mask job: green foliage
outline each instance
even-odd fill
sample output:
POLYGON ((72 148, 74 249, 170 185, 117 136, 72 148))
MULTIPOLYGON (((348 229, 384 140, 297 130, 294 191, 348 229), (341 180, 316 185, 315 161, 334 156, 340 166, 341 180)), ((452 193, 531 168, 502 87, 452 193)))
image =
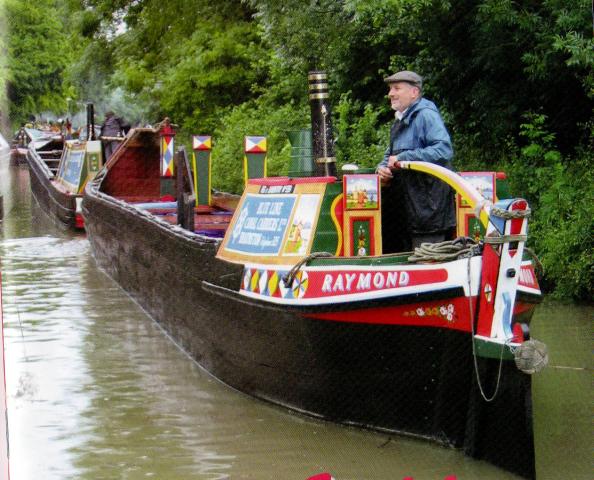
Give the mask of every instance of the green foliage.
POLYGON ((385 74, 402 69, 414 69, 425 77, 424 94, 439 106, 454 141, 455 167, 460 170, 505 170, 512 181, 512 192, 527 197, 534 209, 531 240, 546 267, 548 284, 557 288, 557 293, 587 299, 592 289, 591 243, 592 135, 594 104, 594 44, 589 0, 516 0, 319 0, 313 1, 291 0, 141 0, 4 0, 11 32, 4 47, 9 51, 4 64, 0 59, 0 83, 8 86, 6 98, 15 119, 47 109, 63 109, 67 99, 95 101, 98 113, 110 107, 134 121, 153 124, 166 115, 181 127, 180 140, 188 139, 191 133, 213 133, 214 143, 215 187, 238 192, 242 187, 242 141, 245 134, 263 134, 269 137, 269 172, 286 173, 290 152, 285 130, 308 127, 307 71, 324 68, 328 73, 339 166, 350 161, 369 168, 379 163, 387 144, 392 113, 386 100, 385 74))
POLYGON ((579 299, 591 298, 594 293, 593 239, 594 223, 594 181, 591 162, 591 149, 577 151, 575 157, 565 161, 554 145, 554 135, 547 130, 546 117, 541 114, 526 114, 520 135, 527 143, 516 152, 506 166, 512 185, 512 191, 528 199, 533 210, 530 239, 544 266, 546 280, 559 296, 579 299))
POLYGON ((260 135, 267 136, 268 150, 267 157, 268 161, 267 168, 270 176, 287 174, 290 158, 291 149, 287 136, 287 131, 308 128, 309 124, 309 106, 302 104, 287 104, 280 107, 267 102, 263 97, 255 101, 245 103, 233 109, 222 118, 221 125, 214 133, 213 142, 213 187, 221 190, 240 193, 243 189, 243 140, 245 135, 260 135))
POLYGON ((164 113, 172 115, 188 128, 198 128, 212 131, 219 123, 222 115, 229 107, 241 104, 251 98, 252 85, 263 78, 263 73, 255 62, 263 54, 252 24, 242 22, 231 25, 224 29, 216 30, 209 28, 200 28, 183 45, 181 49, 176 51, 174 60, 163 73, 163 86, 161 94, 161 107, 164 113))
POLYGON ((389 139, 389 123, 378 121, 385 108, 384 107, 376 108, 369 104, 364 105, 352 99, 350 93, 342 95, 336 110, 337 123, 334 125, 337 136, 336 146, 337 152, 337 167, 339 168, 346 163, 354 163, 363 168, 374 168, 382 158, 389 139))
POLYGON ((33 113, 58 112, 65 109, 66 90, 63 81, 64 70, 70 59, 67 38, 63 31, 57 12, 57 0, 41 0, 34 2, 19 0, 5 0, 6 23, 9 27, 6 83, 8 99, 10 103, 12 122, 20 122, 33 113))

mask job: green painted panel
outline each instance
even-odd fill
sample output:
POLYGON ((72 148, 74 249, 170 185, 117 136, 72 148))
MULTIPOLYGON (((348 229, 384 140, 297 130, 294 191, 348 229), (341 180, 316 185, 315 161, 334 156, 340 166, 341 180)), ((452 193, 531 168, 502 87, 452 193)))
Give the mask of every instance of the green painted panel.
POLYGON ((327 184, 320 209, 320 214, 312 246, 311 252, 328 252, 334 254, 337 248, 339 239, 334 222, 331 215, 331 208, 332 204, 338 195, 342 194, 342 182, 335 182, 337 183, 327 184))
POLYGON ((196 183, 197 205, 210 205, 210 192, 211 188, 210 181, 210 159, 211 151, 195 151, 196 167, 196 183))
POLYGON ((502 346, 499 344, 485 341, 481 339, 475 339, 475 349, 477 356, 485 358, 489 358, 498 359, 502 357, 503 360, 514 360, 514 357, 508 345, 504 345, 502 353, 502 346))
POLYGON ((256 153, 249 153, 246 155, 247 159, 248 179, 257 178, 261 178, 265 177, 265 168, 266 154, 256 153))
POLYGON ((498 199, 507 199, 512 198, 511 193, 509 187, 509 181, 506 179, 496 179, 496 195, 498 199))
POLYGON ((307 265, 316 266, 350 265, 353 266, 383 266, 408 264, 408 256, 411 254, 388 255, 375 257, 367 257, 363 258, 351 257, 319 258, 313 259, 307 265))
POLYGON ((364 219, 362 220, 357 220, 353 221, 353 254, 356 256, 365 256, 371 254, 371 238, 370 219, 364 219))

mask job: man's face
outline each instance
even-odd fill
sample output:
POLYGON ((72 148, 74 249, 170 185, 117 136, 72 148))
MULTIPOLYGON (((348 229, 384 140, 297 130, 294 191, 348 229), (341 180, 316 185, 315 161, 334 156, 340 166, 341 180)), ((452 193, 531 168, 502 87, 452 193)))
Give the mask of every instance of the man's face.
POLYGON ((418 88, 406 82, 397 82, 389 84, 389 90, 388 97, 390 100, 392 109, 400 112, 404 112, 419 96, 420 92, 418 88))

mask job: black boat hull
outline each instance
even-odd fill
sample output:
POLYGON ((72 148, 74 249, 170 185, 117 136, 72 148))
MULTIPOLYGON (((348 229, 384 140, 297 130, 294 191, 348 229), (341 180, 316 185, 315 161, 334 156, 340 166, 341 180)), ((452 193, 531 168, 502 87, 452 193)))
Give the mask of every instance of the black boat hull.
MULTIPOLYGON (((476 384, 470 334, 446 329, 330 321, 315 318, 315 311, 275 306, 245 298, 238 294, 243 267, 216 259, 217 242, 170 225, 99 192, 96 183, 86 188, 83 209, 86 228, 96 260, 169 334, 199 364, 221 381, 247 394, 304 413, 337 422, 416 436, 461 449, 473 457, 483 459, 528 478, 534 478, 534 458, 531 417, 530 377, 519 372, 513 364, 504 362, 497 398, 489 404, 483 400, 476 384)), ((477 359, 482 382, 488 394, 496 387, 499 360, 477 359)))
POLYGON ((76 214, 76 198, 80 196, 70 194, 62 191, 56 188, 51 179, 52 177, 51 173, 42 160, 34 151, 30 150, 25 158, 29 167, 31 189, 34 197, 42 210, 50 217, 57 226, 73 230, 77 229, 76 214))

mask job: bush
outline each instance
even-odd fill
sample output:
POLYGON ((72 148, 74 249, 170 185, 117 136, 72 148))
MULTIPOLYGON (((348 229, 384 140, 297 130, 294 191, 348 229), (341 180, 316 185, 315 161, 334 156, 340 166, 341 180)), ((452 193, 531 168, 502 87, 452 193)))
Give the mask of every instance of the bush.
POLYGON ((524 117, 527 121, 521 125, 520 136, 528 141, 521 149, 515 148, 515 154, 506 166, 513 194, 525 197, 530 203, 533 213, 530 224, 531 230, 529 239, 544 266, 545 274, 544 286, 553 292, 555 296, 583 300, 592 299, 594 291, 593 241, 594 221, 594 186, 589 149, 578 150, 573 157, 563 158, 554 145, 554 136, 546 129, 546 117, 541 114, 529 114, 524 117))
POLYGON ((382 159, 389 140, 390 122, 380 123, 379 118, 384 112, 385 108, 375 108, 369 104, 363 105, 359 102, 353 101, 349 93, 341 96, 339 103, 335 110, 335 121, 337 165, 339 169, 344 163, 354 163, 363 168, 371 168, 376 166, 382 159))
POLYGON ((243 189, 243 141, 245 135, 260 135, 267 136, 268 152, 268 163, 267 168, 269 176, 287 174, 290 156, 290 146, 286 133, 290 130, 309 128, 309 111, 304 105, 288 104, 280 107, 267 103, 261 96, 259 100, 248 102, 236 107, 223 117, 220 126, 215 130, 213 138, 213 187, 228 192, 240 193, 243 189))

